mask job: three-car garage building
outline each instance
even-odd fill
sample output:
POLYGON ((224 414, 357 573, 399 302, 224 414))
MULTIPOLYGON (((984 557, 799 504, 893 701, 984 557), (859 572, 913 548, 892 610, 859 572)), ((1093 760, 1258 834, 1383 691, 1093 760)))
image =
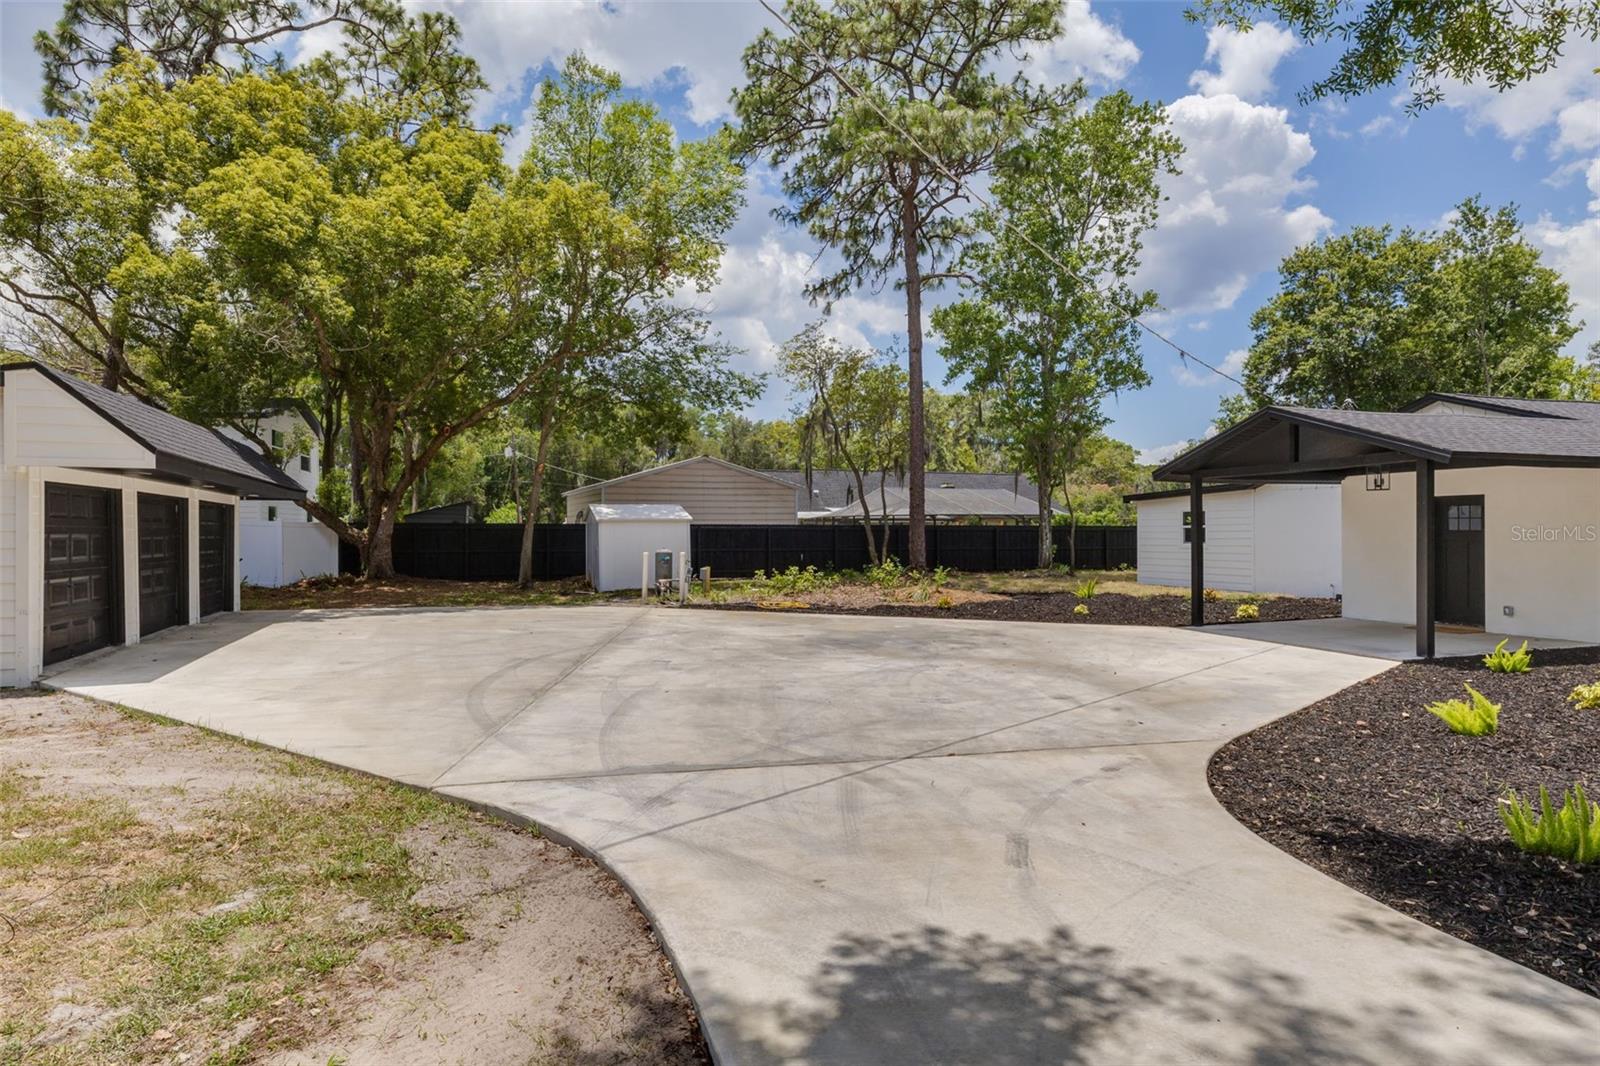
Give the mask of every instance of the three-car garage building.
POLYGON ((30 684, 51 664, 106 646, 132 643, 170 626, 186 624, 238 606, 237 502, 242 498, 298 500, 304 491, 289 477, 249 447, 139 401, 33 362, 0 366, 0 687, 30 684))

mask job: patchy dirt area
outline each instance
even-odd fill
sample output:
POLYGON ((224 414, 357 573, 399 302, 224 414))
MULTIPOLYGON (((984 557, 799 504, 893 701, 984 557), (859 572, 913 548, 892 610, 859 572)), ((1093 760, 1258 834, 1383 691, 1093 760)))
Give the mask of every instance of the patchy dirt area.
MULTIPOLYGON (((1186 626, 1190 624, 1188 599, 1182 596, 1099 593, 1085 600, 1071 593, 1003 595, 954 589, 919 599, 908 598, 888 599, 872 589, 850 588, 855 596, 844 596, 845 588, 798 595, 791 598, 713 603, 697 602, 690 606, 727 610, 812 610, 822 613, 1063 623, 1186 626), (1087 614, 1076 611, 1080 603, 1088 608, 1087 614)), ((1334 599, 1275 597, 1258 602, 1259 621, 1283 621, 1340 616, 1340 604, 1334 599)), ((1237 600, 1220 600, 1204 605, 1207 623, 1236 622, 1237 600)))
POLYGON ((1575 866, 1553 858, 1525 855, 1512 844, 1497 811, 1501 800, 1511 788, 1528 797, 1544 785, 1557 797, 1575 783, 1600 794, 1600 711, 1575 709, 1566 699, 1575 685, 1600 681, 1600 647, 1536 651, 1531 673, 1491 674, 1477 658, 1403 664, 1234 741, 1220 750, 1210 763, 1210 784, 1222 804, 1248 827, 1292 855, 1405 913, 1584 991, 1600 997, 1600 865, 1575 866), (1482 737, 1457 736, 1425 708, 1430 702, 1463 696, 1466 682, 1502 706, 1498 733, 1482 737))
POLYGON ((349 575, 308 579, 277 588, 244 585, 241 602, 244 610, 336 609, 382 607, 494 606, 524 606, 582 604, 606 599, 593 591, 581 577, 537 583, 532 589, 522 589, 513 582, 489 581, 464 581, 402 577, 387 579, 370 579, 349 575))
POLYGON ((0 1063, 704 1063, 708 1060, 693 1013, 647 923, 618 883, 592 862, 538 836, 423 793, 202 731, 61 693, 0 693, 0 1063))

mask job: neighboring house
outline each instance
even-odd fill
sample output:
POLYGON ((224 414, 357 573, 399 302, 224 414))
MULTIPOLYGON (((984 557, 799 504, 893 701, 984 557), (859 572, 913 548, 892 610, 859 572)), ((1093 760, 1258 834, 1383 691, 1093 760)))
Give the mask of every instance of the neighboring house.
POLYGON ((415 524, 447 524, 470 523, 474 520, 473 505, 469 500, 419 510, 404 515, 402 521, 415 524))
MULTIPOLYGON (((1207 488, 1205 510, 1207 584, 1221 590, 1327 597, 1341 591, 1341 491, 1337 485, 1271 485, 1237 484, 1207 488)), ((1137 508, 1138 583, 1185 586, 1189 583, 1191 519, 1188 489, 1129 494, 1123 498, 1137 508)))
POLYGON ((0 366, 0 686, 29 685, 49 665, 108 645, 133 643, 160 630, 238 607, 239 569, 237 555, 239 508, 253 500, 293 501, 304 495, 301 486, 247 447, 136 400, 33 362, 0 366))
MULTIPOLYGON (((928 521, 992 524, 1038 524, 1038 502, 1036 498, 999 488, 947 488, 930 486, 925 490, 924 513, 928 521)), ((867 492, 867 508, 874 521, 904 522, 909 520, 909 490, 900 486, 867 492)), ((819 513, 801 514, 802 522, 859 522, 862 517, 861 503, 856 501, 819 513)), ((1051 508, 1054 515, 1066 514, 1061 508, 1051 508)))
MULTIPOLYGON (((1488 628, 1533 636, 1600 642, 1600 403, 1514 399, 1433 393, 1396 412, 1267 407, 1157 469, 1157 480, 1189 481, 1202 511, 1211 495, 1206 482, 1330 484, 1340 486, 1343 614, 1347 617, 1416 625, 1418 655, 1432 657, 1436 625, 1488 628)), ((1209 582, 1207 545, 1190 561, 1201 573, 1200 586, 1209 582)), ((1191 612, 1199 614, 1198 587, 1191 612)))
MULTIPOLYGON (((243 580, 255 586, 280 587, 305 578, 338 573, 338 535, 298 506, 267 501, 245 501, 239 508, 240 546, 243 580)), ((324 436, 317 418, 303 402, 288 400, 270 406, 256 417, 254 425, 257 437, 285 457, 283 471, 311 499, 315 499, 320 473, 320 443, 324 436)), ((218 431, 254 450, 254 441, 226 426, 218 431)))
POLYGON ((797 524, 795 485, 777 477, 707 456, 698 456, 564 492, 567 523, 586 522, 586 508, 592 504, 674 504, 684 508, 700 524, 797 524))

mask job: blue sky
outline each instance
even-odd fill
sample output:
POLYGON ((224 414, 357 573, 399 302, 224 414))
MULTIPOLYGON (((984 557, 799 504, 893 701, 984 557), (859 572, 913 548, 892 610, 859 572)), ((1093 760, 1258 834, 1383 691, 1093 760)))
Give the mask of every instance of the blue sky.
MULTIPOLYGON (((1158 290, 1164 308, 1152 321, 1213 364, 1236 366, 1249 342, 1248 318, 1274 290, 1276 264, 1296 244, 1362 224, 1434 227, 1467 195, 1519 204, 1530 238, 1566 276, 1587 326, 1572 348, 1579 352, 1600 335, 1600 75, 1600 46, 1578 41, 1557 69, 1504 95, 1476 86, 1449 86, 1444 103, 1414 119, 1404 115, 1404 86, 1345 103, 1298 106, 1295 91, 1329 68, 1334 51, 1304 46, 1270 23, 1243 37, 1189 23, 1178 2, 1069 2, 1064 10, 1065 33, 1027 62, 1029 75, 1053 82, 1083 75, 1096 92, 1116 87, 1164 103, 1186 149, 1183 175, 1169 183, 1161 221, 1147 239, 1143 282, 1158 290)), ((586 3, 570 0, 473 2, 419 4, 452 11, 495 90, 483 103, 484 117, 522 126, 537 78, 577 48, 620 71, 631 90, 657 102, 686 137, 701 136, 728 118, 728 94, 740 79, 740 50, 771 19, 754 0, 586 3)), ((767 214, 778 198, 773 174, 752 173, 748 206, 734 230, 720 285, 702 300, 747 370, 769 370, 773 346, 819 315, 801 296, 816 249, 806 234, 778 226, 767 214)), ((1204 433, 1229 383, 1197 367, 1185 368, 1169 349, 1151 340, 1144 351, 1153 386, 1113 400, 1111 433, 1156 456, 1204 433)), ((28 42, 34 30, 57 17, 57 2, 0 0, 0 105, 36 112, 37 67, 28 42)), ((892 346, 903 331, 903 306, 894 292, 850 298, 837 305, 828 328, 851 340, 892 346)), ((788 408, 784 389, 775 383, 751 414, 779 416, 788 408)), ((936 350, 929 353, 930 381, 944 376, 936 350)), ((312 37, 303 50, 329 43, 312 37)))

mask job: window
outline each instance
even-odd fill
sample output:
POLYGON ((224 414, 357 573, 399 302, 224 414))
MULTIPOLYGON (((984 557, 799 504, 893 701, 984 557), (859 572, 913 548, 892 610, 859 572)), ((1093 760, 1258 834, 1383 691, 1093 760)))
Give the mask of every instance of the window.
MULTIPOLYGON (((1183 543, 1191 543, 1192 517, 1192 511, 1186 510, 1182 513, 1183 543)), ((1201 518, 1202 528, 1205 521, 1204 513, 1202 510, 1201 518)), ((1202 531, 1202 543, 1206 540, 1202 531)))
POLYGON ((311 461, 309 455, 301 455, 299 459, 300 470, 308 472, 311 468, 311 461))
POLYGON ((1483 506, 1479 504, 1453 504, 1446 507, 1446 528, 1450 531, 1481 531, 1483 527, 1483 506))
POLYGON ((278 510, 276 506, 269 505, 267 508, 267 521, 271 522, 277 520, 277 516, 278 510))
POLYGON ((283 431, 275 429, 270 431, 270 443, 273 448, 279 448, 283 446, 284 442, 284 436, 283 431))

